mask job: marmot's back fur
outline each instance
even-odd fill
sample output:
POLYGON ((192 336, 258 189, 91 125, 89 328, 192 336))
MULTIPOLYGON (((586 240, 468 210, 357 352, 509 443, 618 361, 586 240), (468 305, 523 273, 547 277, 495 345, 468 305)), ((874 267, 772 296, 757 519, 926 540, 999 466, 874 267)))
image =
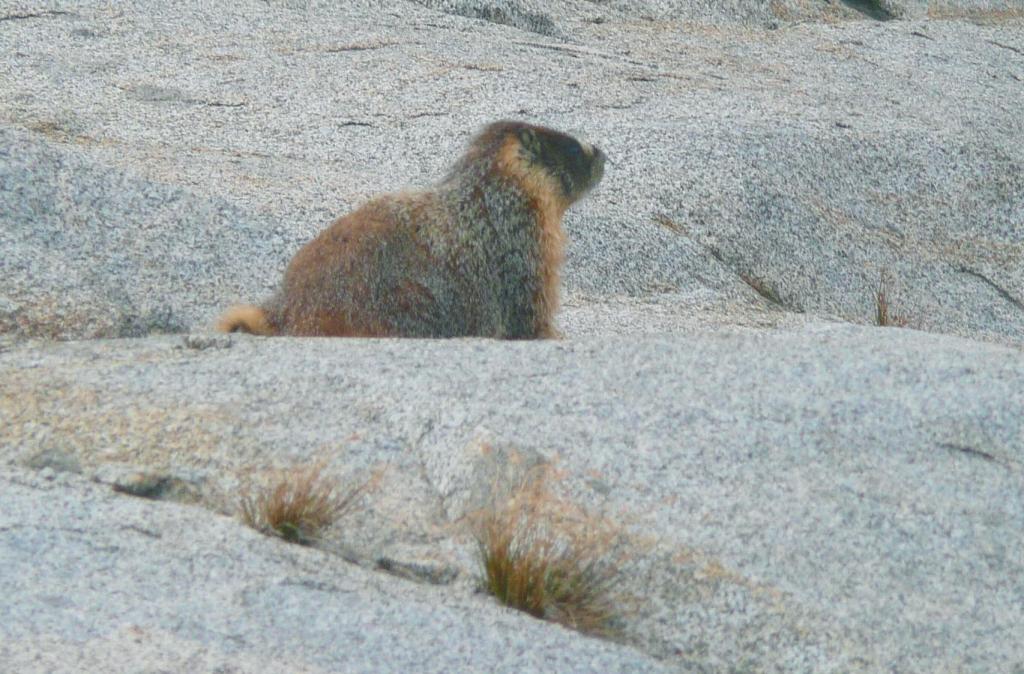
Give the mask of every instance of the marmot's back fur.
POLYGON ((561 223, 565 210, 599 182, 603 174, 604 157, 600 150, 552 129, 504 120, 488 126, 472 140, 468 150, 443 181, 430 190, 380 196, 338 220, 298 251, 287 268, 280 290, 263 305, 235 307, 223 316, 217 328, 226 332, 240 330, 262 335, 359 336, 536 338, 557 335, 553 324, 565 238, 561 223))

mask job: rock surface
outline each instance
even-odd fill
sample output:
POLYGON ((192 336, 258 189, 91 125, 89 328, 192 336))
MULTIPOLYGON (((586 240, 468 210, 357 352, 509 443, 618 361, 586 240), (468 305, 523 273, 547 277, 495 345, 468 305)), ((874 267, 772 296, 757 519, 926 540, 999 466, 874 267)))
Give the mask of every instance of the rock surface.
POLYGON ((1024 558, 1019 533, 1024 525, 1024 357, 1018 350, 904 330, 832 326, 772 334, 720 330, 690 337, 607 338, 541 343, 230 339, 197 350, 175 337, 12 348, 0 356, 4 424, 0 441, 11 464, 27 464, 42 449, 68 454, 97 479, 116 483, 112 466, 145 468, 197 485, 211 503, 231 504, 240 476, 253 469, 327 458, 337 472, 359 474, 386 465, 386 480, 328 548, 371 567, 384 558, 402 565, 454 569, 463 581, 452 592, 470 592, 475 565, 461 520, 513 455, 555 463, 566 475, 564 487, 580 501, 602 509, 657 543, 636 545, 622 584, 639 601, 627 620, 626 641, 679 668, 843 672, 964 670, 1011 672, 1024 658, 1017 632, 1024 619, 1024 558))
MULTIPOLYGON (((373 194, 437 181, 477 127, 497 117, 524 117, 578 133, 603 146, 614 162, 599 192, 568 214, 571 243, 564 284, 572 302, 599 305, 625 297, 699 315, 733 314, 742 323, 770 308, 872 324, 878 287, 883 286, 897 315, 912 327, 1016 344, 1024 342, 1024 130, 1020 25, 1004 3, 970 4, 1001 20, 980 25, 950 21, 803 23, 774 30, 679 23, 672 7, 703 7, 701 3, 665 3, 662 20, 596 3, 544 3, 551 36, 495 21, 494 3, 434 3, 493 20, 472 19, 411 3, 316 3, 230 3, 211 13, 203 3, 139 4, 127 12, 104 3, 76 3, 74 9, 9 12, 0 39, 7 66, 0 73, 3 160, 0 164, 1 327, 20 335, 68 338, 130 336, 205 326, 230 302, 259 300, 271 291, 291 254, 330 220, 373 194)), ((541 15, 541 6, 524 5, 518 15, 541 15)))
POLYGON ((0 658, 9 672, 63 671, 290 672, 549 672, 667 672, 666 666, 640 654, 536 621, 516 611, 494 611, 482 597, 455 597, 421 585, 393 582, 324 553, 269 540, 239 524, 197 508, 158 504, 122 497, 79 478, 30 476, 5 471, 0 477, 5 503, 0 515, 2 578, 0 658))
POLYGON ((181 3, 17 1, 0 5, 0 566, 0 661, 20 672, 117 668, 125 663, 171 671, 745 671, 1021 673, 1024 658, 1024 330, 1024 3, 1013 1, 750 2, 465 0, 181 3), (270 294, 291 254, 330 220, 375 193, 428 184, 440 177, 477 126, 499 117, 525 118, 576 133, 601 146, 613 160, 601 188, 569 212, 562 341, 535 343, 256 339, 211 335, 207 328, 225 306, 270 294), (540 462, 556 467, 569 497, 620 522, 628 533, 622 642, 597 641, 499 608, 475 591, 476 559, 465 521, 497 482, 540 462), (315 460, 345 480, 384 470, 382 484, 314 550, 285 546, 230 521, 247 475, 315 460), (879 290, 889 299, 891 320, 915 329, 875 328, 879 290))

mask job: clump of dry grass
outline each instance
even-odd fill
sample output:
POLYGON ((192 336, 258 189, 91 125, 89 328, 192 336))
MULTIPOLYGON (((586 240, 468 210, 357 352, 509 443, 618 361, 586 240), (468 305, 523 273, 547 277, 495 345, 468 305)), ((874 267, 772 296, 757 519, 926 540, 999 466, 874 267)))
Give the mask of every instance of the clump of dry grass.
POLYGON ((613 551, 622 534, 605 519, 591 515, 568 501, 557 497, 549 490, 546 476, 530 484, 517 489, 506 501, 486 508, 474 518, 474 529, 480 558, 483 588, 504 604, 543 619, 551 620, 583 632, 608 637, 616 634, 617 610, 621 598, 616 591, 619 561, 613 551))
POLYGON ((875 298, 876 312, 876 324, 883 327, 888 326, 903 327, 907 326, 907 322, 906 318, 900 315, 893 313, 891 301, 889 294, 889 284, 884 275, 876 290, 875 298))
POLYGON ((379 472, 365 481, 345 485, 324 473, 324 463, 319 462, 310 465, 279 471, 269 480, 258 486, 251 485, 243 490, 240 505, 240 515, 244 523, 265 534, 278 536, 287 541, 307 545, 315 543, 328 528, 359 505, 360 498, 374 487, 380 478, 379 472))

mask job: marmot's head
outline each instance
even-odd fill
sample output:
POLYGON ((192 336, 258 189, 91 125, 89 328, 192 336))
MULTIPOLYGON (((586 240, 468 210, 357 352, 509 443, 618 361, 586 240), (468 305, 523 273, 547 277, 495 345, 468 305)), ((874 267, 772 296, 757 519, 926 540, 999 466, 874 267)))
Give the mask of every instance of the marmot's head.
POLYGON ((520 145, 520 157, 535 167, 541 168, 557 180, 561 186, 564 198, 570 204, 580 198, 601 180, 604 170, 605 157, 599 149, 589 144, 581 142, 570 136, 548 128, 523 124, 510 123, 512 127, 509 132, 514 133, 520 145))
POLYGON ((605 156, 598 148, 557 131, 548 128, 515 121, 499 121, 489 125, 472 141, 464 161, 476 161, 493 156, 495 169, 505 175, 519 178, 529 191, 543 191, 545 196, 559 202, 562 210, 578 200, 601 180, 604 170, 605 156))

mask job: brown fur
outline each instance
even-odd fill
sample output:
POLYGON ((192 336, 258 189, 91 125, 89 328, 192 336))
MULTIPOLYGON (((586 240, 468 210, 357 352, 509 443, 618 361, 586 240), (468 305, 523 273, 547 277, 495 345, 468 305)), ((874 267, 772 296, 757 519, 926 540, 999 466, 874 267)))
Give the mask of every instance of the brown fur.
POLYGON ((256 334, 377 337, 398 336, 431 337, 472 335, 511 338, 557 336, 553 320, 559 301, 559 271, 564 257, 565 237, 561 224, 565 210, 602 178, 604 158, 600 151, 550 129, 513 122, 497 122, 482 130, 446 179, 431 190, 380 196, 338 220, 298 251, 289 265, 279 292, 260 307, 237 307, 228 311, 217 326, 222 331, 242 330, 256 334))
POLYGON ((221 332, 230 332, 241 331, 258 335, 269 336, 277 333, 267 321, 265 312, 261 308, 250 305, 241 305, 230 308, 218 321, 217 330, 221 332))
POLYGON ((541 169, 525 164, 519 156, 519 145, 515 138, 510 138, 503 145, 496 162, 499 170, 510 176, 517 176, 532 199, 533 208, 537 218, 541 253, 541 264, 540 269, 541 287, 535 296, 534 302, 538 307, 537 316, 541 319, 536 327, 538 336, 551 338, 559 336, 552 320, 559 306, 560 269, 564 259, 566 236, 561 224, 564 213, 570 204, 561 194, 553 178, 541 169))

